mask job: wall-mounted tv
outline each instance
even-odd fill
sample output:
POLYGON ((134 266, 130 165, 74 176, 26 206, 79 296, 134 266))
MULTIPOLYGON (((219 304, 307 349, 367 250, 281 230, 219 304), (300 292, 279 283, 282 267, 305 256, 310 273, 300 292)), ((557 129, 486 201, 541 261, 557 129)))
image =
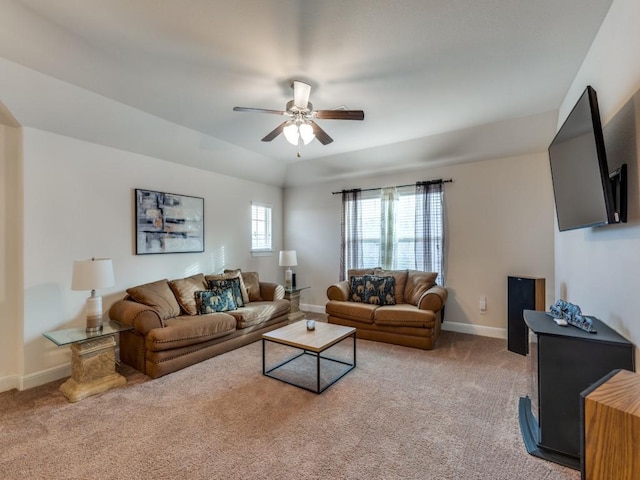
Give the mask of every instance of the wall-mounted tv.
POLYGON ((588 85, 548 148, 549 154, 558 225, 560 231, 597 226, 626 221, 626 165, 619 169, 610 176, 608 167, 596 92, 588 85))

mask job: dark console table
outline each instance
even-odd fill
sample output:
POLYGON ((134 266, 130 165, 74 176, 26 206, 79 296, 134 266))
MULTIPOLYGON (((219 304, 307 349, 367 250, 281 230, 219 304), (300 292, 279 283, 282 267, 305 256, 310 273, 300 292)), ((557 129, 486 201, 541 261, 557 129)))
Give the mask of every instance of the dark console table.
POLYGON ((581 392, 615 369, 634 370, 634 349, 631 343, 599 320, 590 316, 597 333, 589 333, 573 326, 558 326, 551 317, 540 311, 525 310, 523 314, 525 323, 537 341, 531 342, 529 350, 531 385, 529 396, 520 398, 519 417, 523 439, 528 452, 538 457, 576 469, 580 469, 581 451, 581 392))

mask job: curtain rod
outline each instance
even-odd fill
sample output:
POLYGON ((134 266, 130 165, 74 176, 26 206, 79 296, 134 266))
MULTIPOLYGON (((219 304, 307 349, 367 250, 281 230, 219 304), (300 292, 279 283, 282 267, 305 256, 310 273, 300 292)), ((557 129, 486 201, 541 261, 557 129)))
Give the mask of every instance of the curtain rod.
POLYGON ((417 185, 426 185, 446 183, 453 183, 453 179, 442 180, 444 179, 438 179, 434 180, 416 182, 415 184, 396 185, 395 187, 384 187, 361 189, 355 189, 345 190, 334 192, 332 192, 333 195, 337 194, 341 194, 345 192, 360 191, 364 192, 367 191, 381 190, 384 188, 399 188, 412 186, 417 185))

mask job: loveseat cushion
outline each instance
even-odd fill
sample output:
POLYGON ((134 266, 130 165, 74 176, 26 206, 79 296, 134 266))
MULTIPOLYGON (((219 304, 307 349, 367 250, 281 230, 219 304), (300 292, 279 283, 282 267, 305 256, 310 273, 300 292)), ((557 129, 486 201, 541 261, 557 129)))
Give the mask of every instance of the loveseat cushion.
POLYGON ((374 321, 375 325, 398 326, 433 328, 435 320, 435 315, 433 311, 425 310, 421 310, 414 306, 409 304, 400 304, 392 306, 382 306, 375 310, 374 321))
POLYGON ((291 303, 287 300, 281 299, 280 300, 257 302, 250 302, 243 307, 233 311, 227 312, 236 319, 237 324, 237 328, 245 328, 250 326, 257 325, 278 317, 288 315, 291 303))
POLYGON ((395 279, 395 303, 398 304, 405 303, 404 293, 408 275, 408 270, 384 270, 377 267, 374 271, 374 275, 379 276, 393 276, 395 279))
POLYGON ((428 290, 435 285, 435 281, 437 277, 437 273, 433 272, 425 272, 413 270, 408 270, 407 282, 405 287, 404 298, 406 303, 417 306, 422 295, 428 290))
POLYGON ((157 328, 150 331, 145 338, 145 345, 148 350, 155 351, 167 350, 196 344, 204 342, 230 334, 236 330, 236 319, 227 313, 212 313, 214 314, 191 316, 185 315, 176 317, 166 320, 164 328, 157 328))
POLYGON ((180 306, 185 313, 189 315, 196 315, 198 314, 195 296, 195 292, 203 290, 206 286, 204 275, 201 273, 186 278, 173 280, 168 283, 175 296, 180 306))
POLYGON ((342 318, 367 324, 372 324, 374 320, 374 313, 377 308, 383 308, 378 306, 365 303, 353 302, 345 302, 330 300, 325 306, 325 310, 328 315, 342 318))
POLYGON ((349 278, 353 276, 357 276, 370 275, 374 274, 374 269, 372 268, 364 268, 362 269, 352 269, 348 270, 347 278, 349 278))
POLYGON ((180 306, 177 301, 175 296, 169 286, 167 278, 158 281, 130 288, 126 290, 127 294, 133 299, 138 302, 153 308, 158 312, 163 321, 176 316, 180 315, 180 306))

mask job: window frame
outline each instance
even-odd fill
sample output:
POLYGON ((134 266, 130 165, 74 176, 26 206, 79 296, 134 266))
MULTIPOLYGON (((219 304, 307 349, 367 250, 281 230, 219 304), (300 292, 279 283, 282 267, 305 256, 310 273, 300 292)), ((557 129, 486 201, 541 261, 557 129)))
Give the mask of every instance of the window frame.
POLYGON ((250 223, 251 251, 252 256, 269 256, 273 254, 273 206, 267 203, 251 201, 251 205, 250 216, 251 218, 250 223), (264 225, 264 235, 259 232, 257 226, 259 223, 264 225), (259 218, 258 212, 264 213, 264 218, 259 218), (256 241, 258 236, 264 237, 261 242, 256 241))

